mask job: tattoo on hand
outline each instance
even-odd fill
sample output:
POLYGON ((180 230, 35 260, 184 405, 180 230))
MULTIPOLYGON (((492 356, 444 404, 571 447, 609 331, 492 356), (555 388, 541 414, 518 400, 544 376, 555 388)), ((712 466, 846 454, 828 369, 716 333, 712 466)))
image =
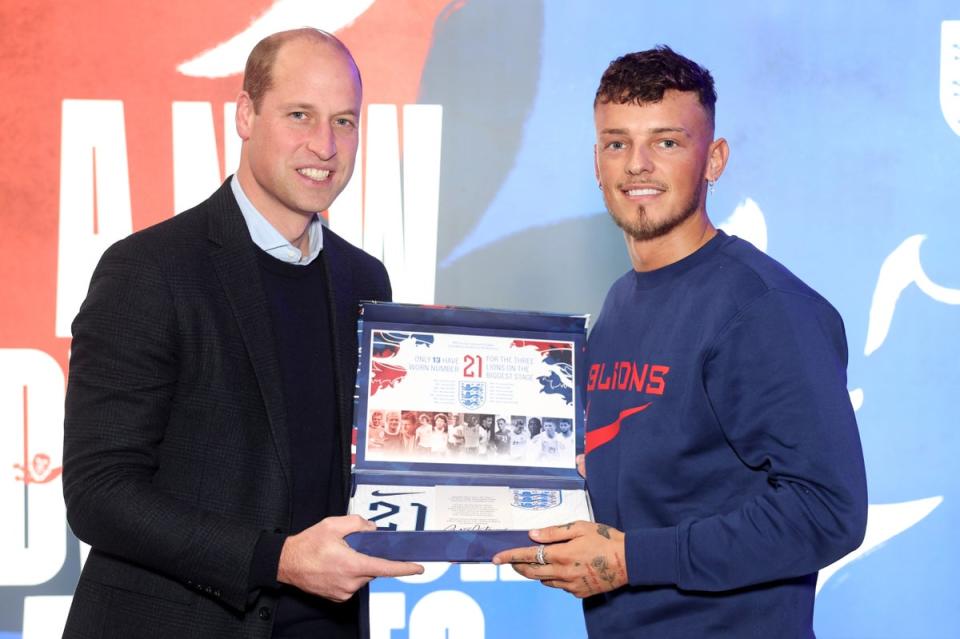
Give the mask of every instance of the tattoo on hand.
POLYGON ((599 577, 611 586, 615 585, 616 577, 615 573, 611 570, 605 557, 601 556, 597 556, 592 560, 591 565, 599 572, 599 577))
POLYGON ((574 525, 574 522, 569 522, 569 523, 558 526, 559 527, 568 530, 574 525))
POLYGON ((597 532, 600 535, 608 539, 611 539, 609 532, 609 526, 601 524, 602 525, 598 525, 597 532))
POLYGON ((587 594, 593 595, 596 592, 589 582, 586 577, 582 577, 582 580, 584 585, 586 589, 587 594))

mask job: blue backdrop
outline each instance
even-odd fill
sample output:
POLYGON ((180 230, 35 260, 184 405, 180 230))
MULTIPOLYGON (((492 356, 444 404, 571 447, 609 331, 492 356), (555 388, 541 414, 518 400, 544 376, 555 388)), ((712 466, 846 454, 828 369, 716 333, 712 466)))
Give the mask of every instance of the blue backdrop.
MULTIPOLYGON (((596 314, 609 285, 629 267, 621 233, 608 219, 593 177, 593 97, 600 75, 614 57, 662 43, 710 68, 718 85, 717 134, 730 142, 731 160, 707 206, 714 223, 757 244, 829 299, 845 319, 850 350, 849 385, 864 445, 871 505, 867 538, 862 549, 821 573, 814 625, 819 637, 960 637, 960 616, 954 580, 960 561, 955 532, 960 526, 960 438, 953 395, 960 390, 960 210, 960 3, 949 1, 762 2, 495 0, 344 0, 334 4, 302 0, 172 0, 145 10, 109 0, 110 30, 82 3, 61 3, 39 10, 26 0, 6 0, 0 25, 6 55, 0 56, 0 73, 12 86, 0 112, 16 152, 0 158, 3 230, 0 234, 0 295, 8 309, 0 318, 0 453, 0 511, 22 523, 29 507, 38 511, 45 491, 59 491, 59 479, 26 487, 10 465, 27 461, 27 417, 17 412, 30 385, 11 362, 16 349, 53 361, 49 397, 32 405, 62 405, 60 370, 65 368, 69 336, 53 330, 57 230, 73 203, 57 203, 56 180, 68 101, 125 100, 131 177, 111 175, 96 184, 132 189, 134 229, 170 214, 178 174, 171 172, 171 101, 209 101, 211 150, 224 141, 221 107, 236 94, 246 41, 229 50, 222 70, 200 78, 177 64, 269 15, 270 30, 312 24, 336 31, 359 54, 369 101, 442 105, 435 298, 436 303, 596 314), (58 45, 82 50, 66 66, 58 45)), ((578 600, 489 565, 434 565, 418 580, 382 580, 374 583, 374 625, 392 639, 503 637, 580 638, 585 632, 578 600)), ((83 549, 66 533, 64 559, 52 578, 40 584, 13 575, 31 572, 22 534, 0 530, 0 639, 25 637, 25 598, 48 599, 34 620, 62 612, 79 574, 83 549)), ((59 469, 58 423, 31 425, 31 442, 46 441, 52 468, 59 469)), ((61 532, 64 517, 49 501, 43 522, 61 532)), ((82 292, 89 272, 69 285, 82 292)))
MULTIPOLYGON (((849 385, 858 416, 868 472, 872 522, 861 556, 821 578, 814 625, 820 637, 947 637, 960 632, 955 582, 960 556, 952 532, 960 523, 960 476, 954 469, 960 448, 953 394, 960 385, 960 265, 955 252, 960 235, 956 189, 960 170, 960 7, 951 2, 746 3, 546 2, 540 7, 522 2, 523 29, 513 23, 511 3, 472 3, 438 28, 423 79, 421 101, 445 104, 437 300, 450 303, 596 312, 610 282, 629 267, 619 233, 606 218, 592 173, 592 99, 600 75, 610 59, 663 42, 711 69, 718 87, 717 132, 731 143, 731 160, 708 206, 712 219, 738 231, 761 246, 827 297, 844 316, 850 349, 849 385), (453 51, 472 61, 469 67, 450 67, 453 51), (490 137, 489 126, 508 138, 490 137)), ((413 601, 431 589, 464 589, 485 611, 487 637, 516 636, 520 619, 525 637, 580 637, 585 631, 573 598, 526 583, 465 583, 455 567, 428 585, 379 582, 374 590, 404 592, 413 601)))

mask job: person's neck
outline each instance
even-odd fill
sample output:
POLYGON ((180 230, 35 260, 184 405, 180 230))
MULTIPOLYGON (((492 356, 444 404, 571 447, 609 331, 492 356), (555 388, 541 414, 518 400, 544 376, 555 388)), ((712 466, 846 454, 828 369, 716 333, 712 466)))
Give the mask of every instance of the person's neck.
POLYGON ((640 272, 653 271, 679 261, 697 251, 716 235, 717 231, 708 218, 705 211, 701 211, 691 217, 666 235, 648 240, 638 240, 625 233, 625 237, 628 253, 634 270, 640 272))
POLYGON ((290 211, 264 190, 259 185, 250 173, 247 167, 241 166, 236 175, 242 190, 253 206, 267 221, 276 230, 292 245, 306 255, 310 250, 309 233, 309 226, 315 214, 306 215, 290 211))

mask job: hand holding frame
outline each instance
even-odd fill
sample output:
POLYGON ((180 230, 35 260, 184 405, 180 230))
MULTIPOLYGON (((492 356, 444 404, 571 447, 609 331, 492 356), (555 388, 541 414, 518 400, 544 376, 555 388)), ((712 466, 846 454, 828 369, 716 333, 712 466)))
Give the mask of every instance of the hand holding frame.
POLYGON ((546 586, 560 588, 580 598, 614 590, 627 583, 624 543, 624 533, 606 525, 583 521, 576 521, 568 524, 529 531, 532 541, 539 542, 544 546, 523 547, 502 551, 493 558, 493 564, 511 563, 518 572, 527 578, 539 580, 546 586))

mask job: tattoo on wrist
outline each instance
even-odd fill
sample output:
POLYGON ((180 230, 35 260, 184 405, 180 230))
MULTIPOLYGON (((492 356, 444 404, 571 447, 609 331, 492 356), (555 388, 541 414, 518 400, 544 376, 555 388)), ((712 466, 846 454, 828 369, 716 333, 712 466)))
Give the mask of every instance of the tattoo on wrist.
POLYGON ((597 533, 602 536, 608 539, 611 539, 609 532, 609 526, 600 524, 597 529, 597 533))

